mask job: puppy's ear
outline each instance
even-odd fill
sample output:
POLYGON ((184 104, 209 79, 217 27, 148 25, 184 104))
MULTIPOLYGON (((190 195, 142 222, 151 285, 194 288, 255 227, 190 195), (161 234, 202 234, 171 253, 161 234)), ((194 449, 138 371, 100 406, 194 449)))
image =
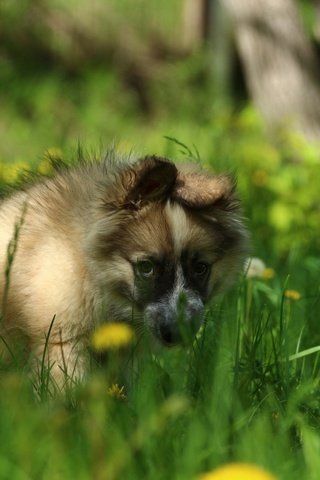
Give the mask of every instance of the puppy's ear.
POLYGON ((235 181, 231 176, 225 175, 219 175, 211 176, 200 173, 186 173, 188 174, 179 173, 173 193, 171 197, 173 200, 190 208, 197 209, 210 209, 210 207, 218 208, 229 211, 237 209, 239 207, 239 203, 235 195, 235 181))
POLYGON ((142 205, 151 201, 159 200, 169 198, 175 184, 177 175, 177 170, 174 164, 164 158, 153 156, 147 156, 132 167, 126 174, 124 181, 127 193, 124 203, 126 207, 137 208, 142 205))

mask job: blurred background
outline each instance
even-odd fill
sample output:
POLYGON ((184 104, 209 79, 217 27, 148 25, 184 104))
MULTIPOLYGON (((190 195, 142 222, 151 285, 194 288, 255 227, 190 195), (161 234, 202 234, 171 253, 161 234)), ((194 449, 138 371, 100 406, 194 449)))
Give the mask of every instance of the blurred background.
POLYGON ((15 183, 26 167, 45 173, 51 170, 46 157, 68 159, 80 147, 86 152, 102 152, 113 143, 122 152, 134 151, 166 155, 176 160, 190 159, 199 160, 215 171, 226 170, 237 174, 245 212, 253 238, 253 251, 274 268, 304 259, 304 269, 319 270, 320 208, 319 190, 320 90, 320 1, 307 0, 152 0, 0 0, 0 180, 3 184, 15 183))

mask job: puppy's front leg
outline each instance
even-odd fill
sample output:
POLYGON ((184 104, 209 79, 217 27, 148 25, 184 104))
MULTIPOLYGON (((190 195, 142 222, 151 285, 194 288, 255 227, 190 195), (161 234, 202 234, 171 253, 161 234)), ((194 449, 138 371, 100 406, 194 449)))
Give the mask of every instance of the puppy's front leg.
POLYGON ((88 371, 90 361, 89 354, 82 341, 78 340, 71 340, 64 342, 60 342, 54 343, 49 341, 47 344, 32 346, 35 353, 36 388, 42 390, 47 388, 51 391, 53 385, 54 390, 63 391, 69 387, 73 386, 83 380, 88 371))

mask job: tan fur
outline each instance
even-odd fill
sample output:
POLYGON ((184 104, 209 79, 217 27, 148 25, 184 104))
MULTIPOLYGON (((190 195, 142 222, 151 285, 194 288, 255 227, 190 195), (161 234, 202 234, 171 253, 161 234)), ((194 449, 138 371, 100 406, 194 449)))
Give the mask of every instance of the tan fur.
POLYGON ((202 252, 204 257, 216 265, 209 280, 211 296, 230 282, 241 264, 247 245, 247 236, 240 221, 230 180, 226 177, 215 177, 202 173, 188 172, 163 159, 148 157, 138 162, 124 163, 111 156, 102 162, 84 164, 59 173, 52 179, 45 179, 23 191, 16 193, 0 204, 0 310, 2 305, 2 321, 1 332, 11 344, 18 332, 23 332, 29 340, 29 346, 36 358, 41 359, 46 337, 53 318, 53 325, 48 344, 48 355, 54 377, 61 385, 66 371, 70 377, 81 378, 87 369, 87 356, 85 347, 89 334, 97 323, 109 320, 128 320, 132 315, 132 305, 135 300, 134 274, 132 264, 141 257, 166 253, 178 256, 187 246, 202 252), (15 226, 20 223, 17 246, 10 274, 9 288, 5 299, 5 273, 8 247, 14 236, 15 226), (231 237, 232 243, 227 252, 219 252, 219 246, 225 237, 225 232, 231 237))

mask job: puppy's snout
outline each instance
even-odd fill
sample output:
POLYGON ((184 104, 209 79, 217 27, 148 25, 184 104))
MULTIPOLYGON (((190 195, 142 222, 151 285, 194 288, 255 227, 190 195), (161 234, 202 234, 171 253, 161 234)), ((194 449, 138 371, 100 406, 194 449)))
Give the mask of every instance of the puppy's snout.
POLYGON ((156 336, 164 345, 169 346, 185 342, 193 338, 201 325, 204 313, 203 304, 200 299, 196 301, 193 301, 189 299, 183 309, 179 308, 173 308, 167 303, 162 302, 148 307, 147 312, 147 317, 152 330, 156 336))
POLYGON ((170 345, 174 345, 180 342, 181 340, 181 336, 179 331, 176 325, 162 324, 159 329, 161 339, 164 344, 170 346, 170 345))

